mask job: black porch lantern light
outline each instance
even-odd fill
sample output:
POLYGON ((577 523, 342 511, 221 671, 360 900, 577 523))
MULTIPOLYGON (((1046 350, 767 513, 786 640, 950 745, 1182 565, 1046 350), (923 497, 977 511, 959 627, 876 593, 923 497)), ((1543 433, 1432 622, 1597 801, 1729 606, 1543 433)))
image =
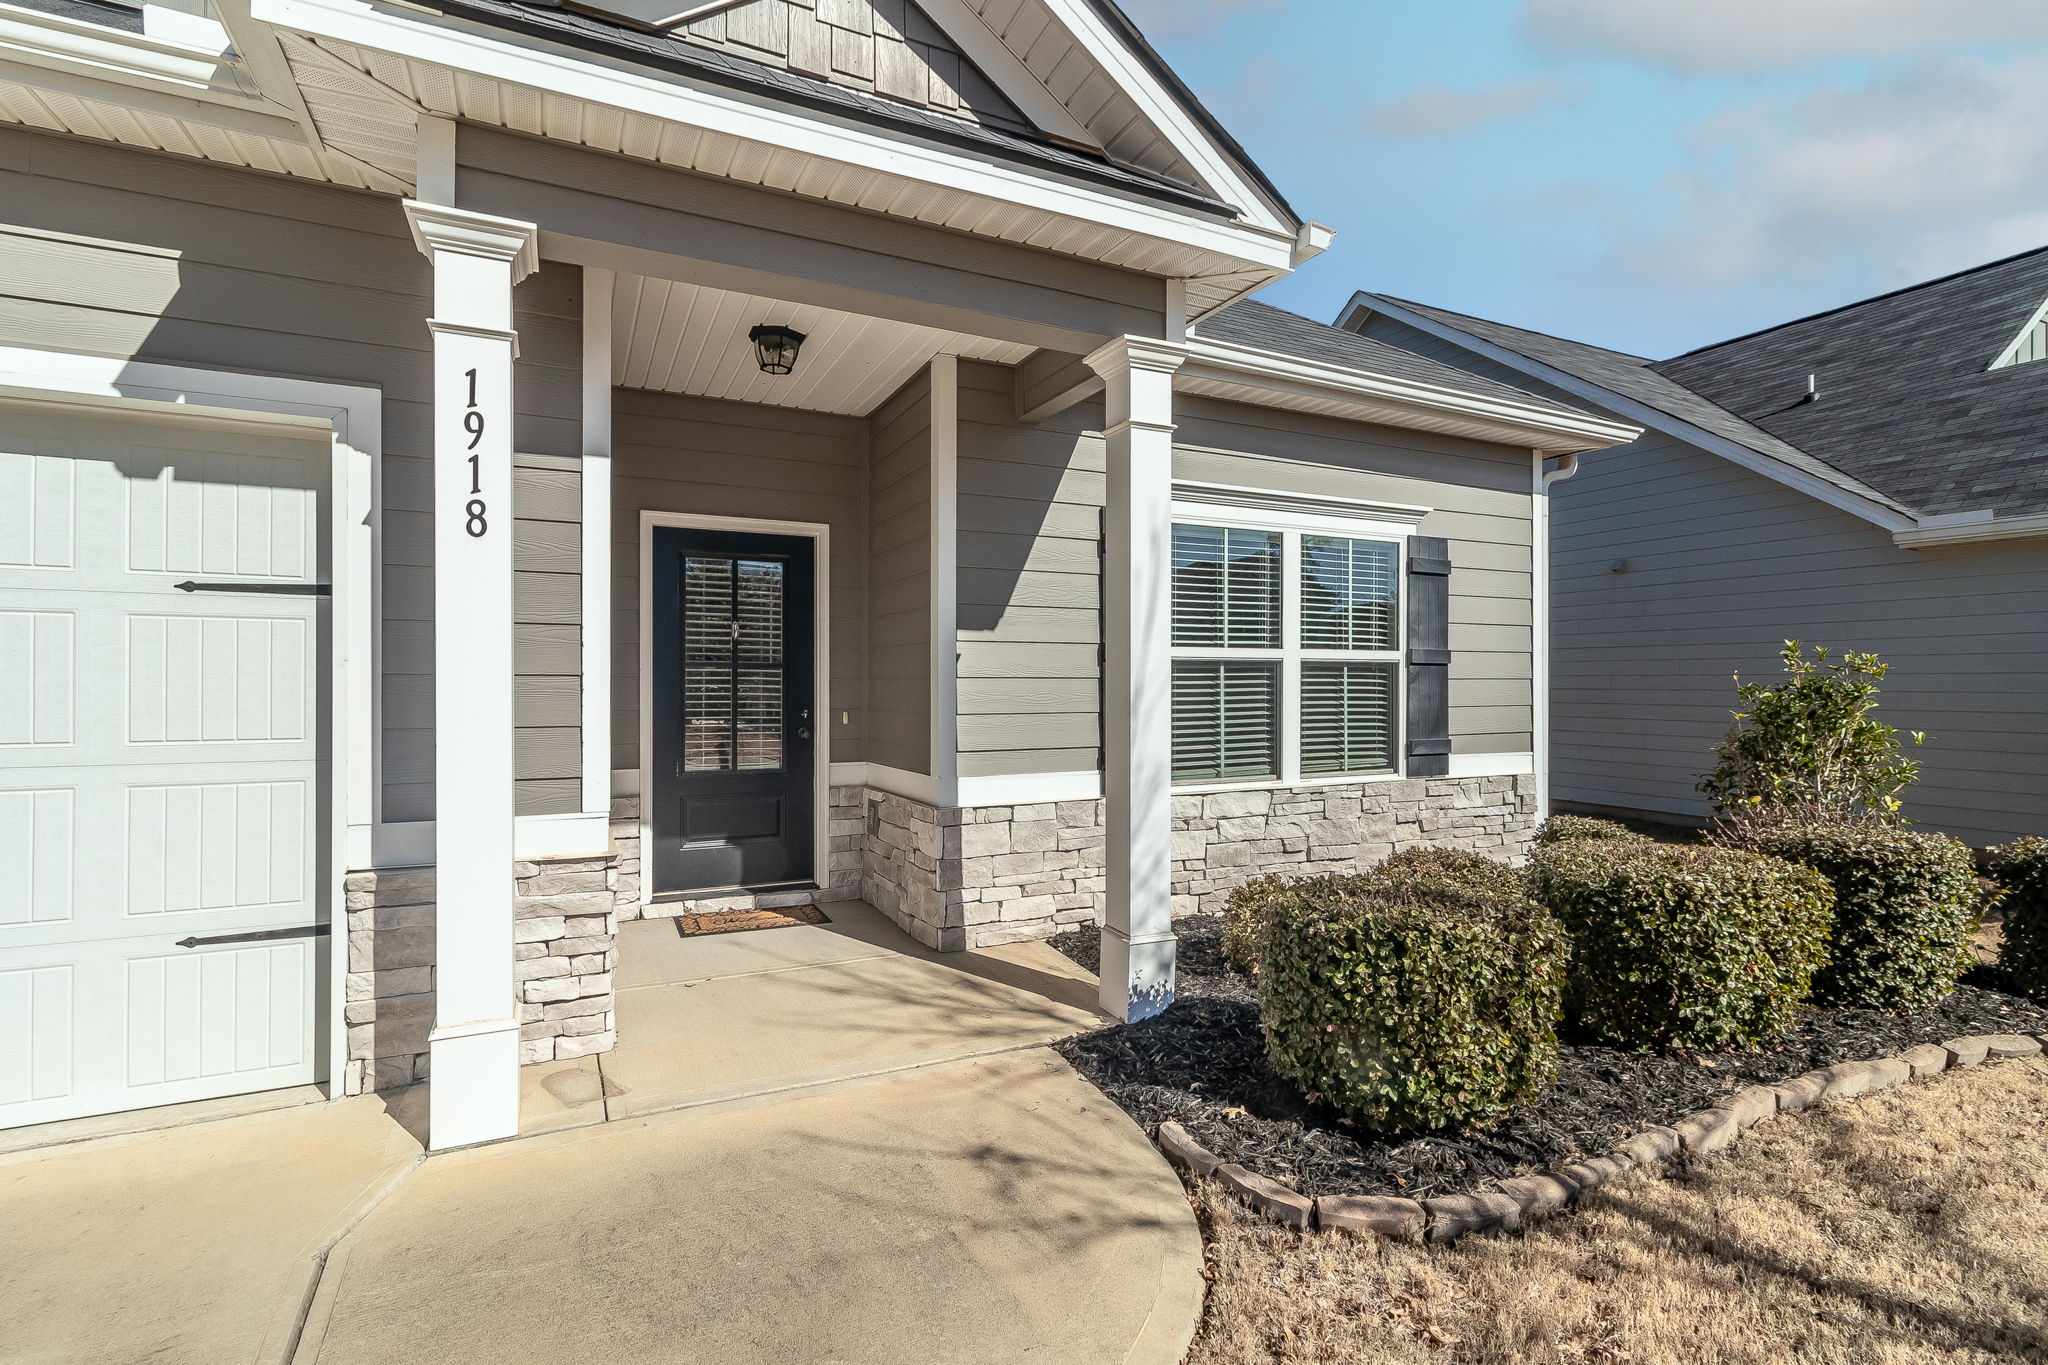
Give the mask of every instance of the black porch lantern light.
POLYGON ((764 373, 775 375, 789 375, 793 370, 807 336, 788 327, 779 325, 760 325, 750 331, 750 339, 754 345, 759 366, 764 373))

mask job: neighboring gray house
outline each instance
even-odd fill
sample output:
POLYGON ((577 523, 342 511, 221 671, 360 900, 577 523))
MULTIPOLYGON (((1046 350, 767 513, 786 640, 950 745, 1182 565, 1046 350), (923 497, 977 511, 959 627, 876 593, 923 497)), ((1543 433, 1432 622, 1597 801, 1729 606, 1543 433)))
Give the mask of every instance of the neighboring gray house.
POLYGON ((1513 855, 1539 818, 1544 462, 1634 437, 1633 427, 1244 300, 1323 250, 1330 233, 1300 219, 1109 0, 533 0, 24 1, 0 4, 0 1053, 0 1127, 315 1083, 338 1095, 430 1079, 434 1147, 515 1133, 520 1066, 601 1054, 637 1023, 613 985, 620 919, 865 897, 928 946, 959 951, 1102 922, 1104 1008, 1139 1018, 1171 999, 1175 912, 1210 905, 1259 872, 1367 866, 1402 844, 1448 842, 1513 855))
POLYGON ((1364 336, 1645 427, 1636 443, 1592 454, 1553 498, 1553 798, 1576 809, 1697 819, 1706 809, 1694 787, 1735 703, 1731 673, 1771 678, 1783 640, 1878 652, 1891 666, 1881 717, 1930 738, 1911 754, 1926 766, 1906 808, 1913 819, 1979 844, 2048 832, 2048 468, 2048 271, 2048 250, 2038 250, 1657 362, 1390 297, 1359 293, 1341 323, 1364 336))

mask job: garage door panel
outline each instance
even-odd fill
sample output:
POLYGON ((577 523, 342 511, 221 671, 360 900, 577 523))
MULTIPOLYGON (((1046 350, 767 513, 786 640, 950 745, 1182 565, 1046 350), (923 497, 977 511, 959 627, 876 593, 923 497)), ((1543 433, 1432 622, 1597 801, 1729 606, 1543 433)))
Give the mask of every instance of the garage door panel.
POLYGON ((72 742, 74 731, 74 696, 76 677, 74 614, 66 611, 0 610, 0 747, 64 745, 72 742))
POLYGON ((0 505, 17 509, 14 515, 0 519, 0 567, 71 569, 74 555, 78 461, 71 457, 70 442, 57 442, 63 452, 0 447, 0 505))
POLYGON ((282 781, 136 786, 126 789, 127 912, 131 916, 183 915, 200 912, 245 911, 289 912, 307 906, 313 898, 306 852, 312 817, 312 791, 304 781, 282 781))
POLYGON ((8 1123, 7 1110, 34 1104, 60 1103, 73 1095, 73 1061, 74 968, 67 964, 0 971, 0 1124, 8 1123))
POLYGON ((7 883, 0 895, 0 926, 69 924, 75 917, 75 791, 65 788, 0 790, 0 868, 7 883))
POLYGON ((322 511, 328 443, 199 419, 139 419, 0 404, 0 1127, 297 1084, 317 1079, 320 998, 330 952, 318 849, 330 773, 319 728, 328 601, 314 594, 213 590, 327 582, 322 511))

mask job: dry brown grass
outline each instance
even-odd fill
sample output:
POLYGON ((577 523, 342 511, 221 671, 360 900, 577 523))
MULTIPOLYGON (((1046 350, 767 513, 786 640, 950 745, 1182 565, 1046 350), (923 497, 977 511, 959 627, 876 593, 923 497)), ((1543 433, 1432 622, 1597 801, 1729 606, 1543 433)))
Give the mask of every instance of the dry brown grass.
POLYGON ((1207 1318, 1188 1365, 1323 1361, 1493 1365, 1497 1362, 1722 1365, 1795 1361, 1849 1365, 2048 1360, 2048 1065, 2037 1059, 1957 1073, 1765 1124, 1728 1151, 1659 1175, 1640 1171, 1521 1235, 1473 1237, 1445 1249, 1397 1245, 1345 1234, 1303 1236, 1260 1220, 1216 1187, 1196 1194, 1210 1237, 1212 1287, 1207 1318))

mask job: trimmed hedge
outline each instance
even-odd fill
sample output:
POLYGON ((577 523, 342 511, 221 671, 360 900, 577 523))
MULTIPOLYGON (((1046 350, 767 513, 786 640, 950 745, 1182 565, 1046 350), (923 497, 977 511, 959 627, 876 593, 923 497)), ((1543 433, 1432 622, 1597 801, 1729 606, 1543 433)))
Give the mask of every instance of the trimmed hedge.
POLYGON ((2038 998, 2048 998, 2048 838, 2029 837, 1983 851, 1980 864, 1983 873, 1998 883, 2003 892, 2003 935, 1999 961, 2021 991, 2038 998))
POLYGON ((1524 877, 1518 870, 1500 861, 1472 852, 1429 846, 1417 846, 1395 853, 1373 869, 1370 875, 1383 880, 1425 880, 1485 892, 1513 895, 1525 894, 1524 877))
POLYGON ((1826 957, 1834 894, 1821 874, 1760 854, 1734 849, 1583 839, 1540 849, 1532 864, 1533 893, 1560 919, 1573 944, 1565 1002, 1568 1014, 1592 1036, 1617 1046, 1714 1050, 1761 1045, 1786 1033, 1826 957))
POLYGON ((1536 833, 1536 843, 1541 847, 1586 840, 1613 840, 1634 843, 1655 843, 1651 837, 1635 831, 1616 821, 1560 813, 1547 818, 1536 833))
POLYGON ((1871 823, 1779 827, 1755 832, 1746 845, 1817 871, 1833 884, 1835 905, 1830 960, 1814 980, 1815 997, 1837 1004, 1904 1013, 1931 1007, 1952 993, 1958 979, 1973 963, 1969 944, 1982 919, 1983 898, 1970 848, 1949 836, 1871 823))
POLYGON ((1452 1126, 1487 1126, 1537 1095, 1555 1074, 1558 1045, 1555 1032, 1564 977, 1565 941, 1553 917, 1522 895, 1412 878, 1372 875, 1315 878, 1275 891, 1268 930, 1261 939, 1261 1016, 1273 1069, 1325 1100, 1362 1127, 1378 1131, 1426 1131, 1452 1126))

